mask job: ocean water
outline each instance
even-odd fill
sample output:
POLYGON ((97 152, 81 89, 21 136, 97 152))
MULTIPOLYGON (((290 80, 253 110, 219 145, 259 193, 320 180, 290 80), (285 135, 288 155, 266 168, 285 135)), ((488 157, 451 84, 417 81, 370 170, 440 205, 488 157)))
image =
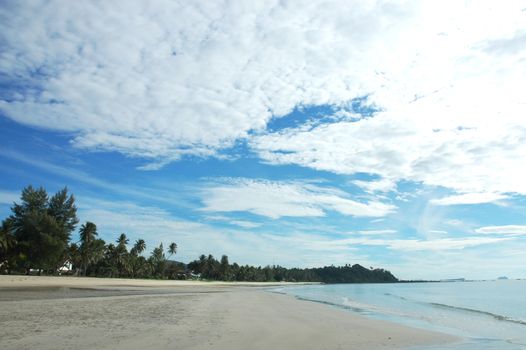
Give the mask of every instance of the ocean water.
MULTIPOLYGON (((414 327, 438 331, 462 337, 465 341, 459 344, 454 344, 446 349, 469 350, 476 349, 509 350, 526 349, 526 280, 500 280, 498 281, 384 284, 351 284, 300 286, 278 288, 272 291, 293 295, 301 299, 328 304, 374 318, 392 321, 414 327)), ((439 349, 445 349, 443 345, 439 349)))

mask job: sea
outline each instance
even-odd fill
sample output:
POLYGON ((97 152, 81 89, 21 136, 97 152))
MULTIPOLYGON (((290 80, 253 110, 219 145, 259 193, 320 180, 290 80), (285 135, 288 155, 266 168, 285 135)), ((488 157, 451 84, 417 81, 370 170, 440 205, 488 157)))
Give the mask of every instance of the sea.
POLYGON ((428 347, 424 349, 433 350, 443 349, 466 350, 485 349, 498 350, 526 350, 526 280, 498 280, 496 281, 401 283, 389 284, 351 284, 313 285, 282 287, 271 290, 275 292, 293 295, 299 299, 327 304, 372 318, 391 321, 418 328, 437 331, 461 337, 465 341, 447 346, 442 345, 438 348, 428 347))

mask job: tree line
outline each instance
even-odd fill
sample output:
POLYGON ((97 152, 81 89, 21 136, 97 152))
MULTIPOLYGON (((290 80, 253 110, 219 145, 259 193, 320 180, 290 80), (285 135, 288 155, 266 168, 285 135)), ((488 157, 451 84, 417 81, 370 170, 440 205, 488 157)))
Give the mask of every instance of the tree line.
POLYGON ((392 275, 389 271, 382 269, 368 269, 358 264, 353 265, 335 266, 329 266, 318 268, 288 268, 277 266, 256 267, 247 265, 241 266, 236 263, 230 264, 227 256, 223 255, 219 261, 215 259, 212 255, 201 255, 198 259, 193 261, 188 264, 188 268, 204 279, 230 281, 273 282, 280 282, 284 281, 293 282, 348 283, 389 283, 398 282, 397 278, 392 275))
POLYGON ((396 278, 388 271, 381 269, 367 269, 359 265, 329 266, 318 268, 286 268, 279 266, 256 267, 247 265, 230 264, 227 256, 223 255, 219 261, 211 255, 202 255, 187 265, 169 259, 177 253, 177 245, 174 241, 165 249, 162 243, 152 249, 148 257, 144 256, 147 246, 143 238, 131 243, 125 233, 120 234, 115 242, 108 243, 98 237, 97 224, 87 221, 79 227, 79 241, 71 242, 71 235, 78 225, 77 210, 73 194, 69 194, 66 187, 50 197, 45 189, 28 186, 22 190, 19 204, 15 202, 11 208, 12 214, 2 221, 0 232, 0 273, 36 273, 57 274, 66 266, 71 267, 67 272, 81 276, 141 278, 176 279, 199 278, 207 280, 271 282, 289 281, 296 282, 353 283, 378 283, 397 282, 396 278))

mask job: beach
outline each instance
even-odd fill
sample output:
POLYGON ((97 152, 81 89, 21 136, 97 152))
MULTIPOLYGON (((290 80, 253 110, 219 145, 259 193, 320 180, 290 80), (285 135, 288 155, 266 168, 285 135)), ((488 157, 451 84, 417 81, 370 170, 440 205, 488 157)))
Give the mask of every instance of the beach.
POLYGON ((236 283, 185 281, 174 281, 22 276, 0 276, 0 349, 226 349, 395 349, 452 343, 459 340, 448 335, 404 326, 394 323, 369 318, 323 304, 299 300, 292 296, 268 292, 263 289, 274 285, 265 283, 236 283))

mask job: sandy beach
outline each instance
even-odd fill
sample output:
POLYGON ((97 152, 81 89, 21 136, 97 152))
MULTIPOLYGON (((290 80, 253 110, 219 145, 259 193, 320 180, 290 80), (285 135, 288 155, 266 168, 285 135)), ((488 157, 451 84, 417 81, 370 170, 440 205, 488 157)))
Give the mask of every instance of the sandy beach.
POLYGON ((326 305, 298 300, 293 297, 264 291, 265 284, 182 281, 164 281, 55 277, 0 276, 0 348, 5 349, 231 349, 400 349, 417 346, 447 344, 458 340, 447 335, 411 328, 392 323, 370 319, 326 305))

